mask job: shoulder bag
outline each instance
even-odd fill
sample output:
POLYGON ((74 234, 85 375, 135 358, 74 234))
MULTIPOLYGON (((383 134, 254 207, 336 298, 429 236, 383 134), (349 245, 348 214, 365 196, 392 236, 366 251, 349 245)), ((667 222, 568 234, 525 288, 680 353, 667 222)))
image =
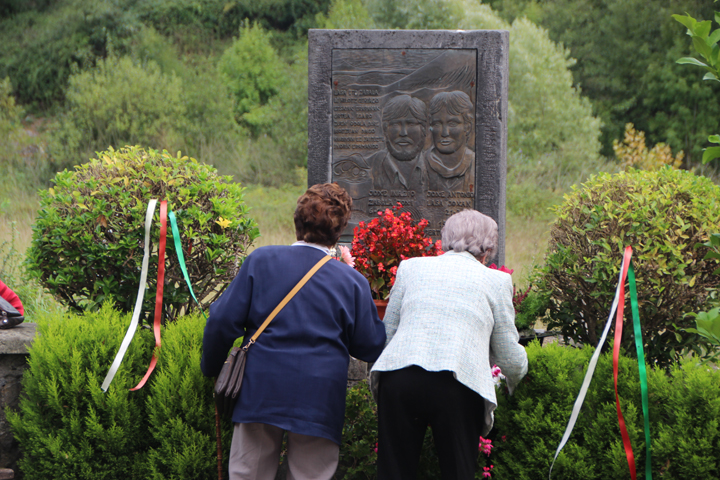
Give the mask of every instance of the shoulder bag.
POLYGON ((16 308, 6 300, 0 296, 0 329, 5 329, 13 327, 23 322, 24 318, 16 308))
POLYGON ((215 383, 214 392, 215 401, 219 414, 226 417, 231 417, 242 385, 248 350, 254 344, 258 337, 281 310, 317 271, 333 257, 328 255, 322 258, 296 285, 276 307, 254 334, 246 345, 242 347, 234 347, 227 358, 215 383))

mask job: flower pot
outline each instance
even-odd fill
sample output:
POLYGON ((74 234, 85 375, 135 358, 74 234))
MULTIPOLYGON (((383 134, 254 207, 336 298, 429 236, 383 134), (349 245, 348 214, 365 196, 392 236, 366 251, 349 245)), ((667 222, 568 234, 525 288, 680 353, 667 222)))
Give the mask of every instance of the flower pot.
POLYGON ((380 300, 374 299, 374 302, 377 308, 378 314, 381 320, 383 320, 385 312, 388 302, 388 300, 380 300))

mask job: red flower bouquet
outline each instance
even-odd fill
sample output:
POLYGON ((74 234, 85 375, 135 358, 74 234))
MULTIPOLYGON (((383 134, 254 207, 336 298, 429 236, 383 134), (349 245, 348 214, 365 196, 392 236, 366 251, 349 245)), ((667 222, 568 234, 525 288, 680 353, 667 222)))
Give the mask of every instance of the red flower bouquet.
MULTIPOLYGON (((354 239, 352 243, 351 255, 355 257, 355 268, 368 279, 375 300, 384 300, 388 298, 390 290, 394 283, 398 266, 401 261, 407 258, 422 256, 434 256, 442 254, 441 244, 439 240, 433 244, 432 239, 425 234, 425 229, 428 224, 427 220, 421 219, 417 224, 413 224, 410 212, 401 212, 396 216, 392 210, 387 209, 383 212, 378 212, 378 217, 367 223, 361 221, 354 231, 354 239)), ((402 207, 398 205, 394 210, 398 210, 402 207)))

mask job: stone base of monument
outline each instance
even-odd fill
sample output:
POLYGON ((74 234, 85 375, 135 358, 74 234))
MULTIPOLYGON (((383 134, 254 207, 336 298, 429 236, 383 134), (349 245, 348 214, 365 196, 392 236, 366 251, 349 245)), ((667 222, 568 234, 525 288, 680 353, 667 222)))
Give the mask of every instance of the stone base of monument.
POLYGON ((20 456, 18 445, 13 436, 5 415, 5 407, 17 410, 21 389, 21 381, 23 373, 27 367, 27 349, 36 334, 36 325, 32 323, 23 323, 13 328, 0 330, 0 480, 8 479, 21 478, 19 473, 16 478, 15 472, 17 472, 17 462, 20 456))
POLYGON ((367 362, 364 362, 353 357, 350 357, 350 361, 348 371, 347 386, 349 388, 353 386, 362 381, 367 380, 369 374, 370 366, 367 362))

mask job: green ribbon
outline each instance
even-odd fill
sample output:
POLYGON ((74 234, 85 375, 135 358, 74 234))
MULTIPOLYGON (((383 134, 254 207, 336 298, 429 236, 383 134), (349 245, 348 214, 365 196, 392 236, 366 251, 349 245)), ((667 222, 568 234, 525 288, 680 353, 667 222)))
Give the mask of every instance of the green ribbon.
POLYGON ((168 217, 170 220, 174 244, 180 267, 192 297, 200 309, 207 321, 207 316, 202 308, 193 291, 187 270, 181 243, 179 230, 177 224, 176 217, 173 211, 169 211, 168 217))
POLYGON ((633 319, 634 333, 637 355, 640 381, 646 445, 646 471, 645 476, 646 480, 652 480, 651 459, 651 444, 649 414, 649 406, 647 376, 641 330, 640 326, 639 313, 635 276, 632 262, 629 267, 628 276, 630 291, 631 307, 633 319))

